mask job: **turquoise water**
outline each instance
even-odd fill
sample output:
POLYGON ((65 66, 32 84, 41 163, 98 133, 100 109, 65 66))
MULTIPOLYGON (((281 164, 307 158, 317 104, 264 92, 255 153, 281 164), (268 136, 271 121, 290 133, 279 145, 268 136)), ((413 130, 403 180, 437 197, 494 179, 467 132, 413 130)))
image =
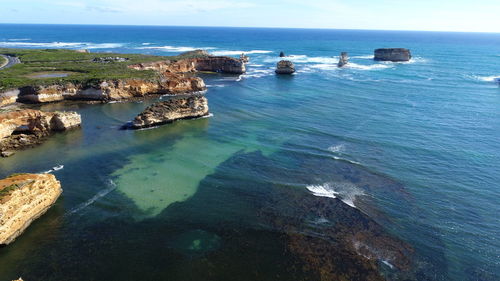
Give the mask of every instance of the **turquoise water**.
MULTIPOLYGON (((54 172, 63 185, 64 193, 56 205, 13 244, 0 250, 0 280, 22 276, 27 280, 226 280, 315 280, 315 275, 291 267, 306 254, 290 245, 290 231, 315 238, 327 237, 339 225, 351 226, 356 233, 366 221, 375 221, 389 234, 409 244, 415 250, 411 256, 411 269, 404 274, 383 264, 385 258, 380 258, 381 269, 388 279, 444 280, 496 280, 500 279, 499 161, 500 88, 492 80, 500 75, 500 34, 264 29, 0 25, 0 47, 74 48, 127 53, 172 54, 202 47, 218 55, 238 55, 244 51, 251 57, 247 75, 204 75, 212 118, 183 121, 153 129, 138 131, 122 131, 118 128, 155 100, 99 105, 73 104, 50 104, 41 106, 43 110, 75 110, 82 114, 83 130, 56 135, 40 147, 18 153, 0 162, 0 177, 15 172, 43 172, 62 163, 64 169, 54 172), (372 61, 372 50, 379 47, 406 47, 412 50, 415 59, 408 63, 382 63, 372 61), (298 73, 290 77, 276 77, 273 72, 279 51, 285 51, 296 64, 298 73), (342 70, 335 67, 340 51, 350 52, 351 66, 342 70)), ((388 263, 397 264, 399 257, 395 257, 388 263)))

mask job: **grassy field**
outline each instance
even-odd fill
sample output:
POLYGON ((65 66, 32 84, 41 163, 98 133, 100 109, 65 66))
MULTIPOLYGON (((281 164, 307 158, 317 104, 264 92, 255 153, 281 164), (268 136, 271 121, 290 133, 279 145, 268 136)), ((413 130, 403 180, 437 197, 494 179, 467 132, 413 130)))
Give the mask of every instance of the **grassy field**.
POLYGON ((125 79, 130 78, 153 79, 157 79, 157 74, 153 71, 138 71, 127 68, 128 65, 146 62, 165 60, 176 60, 190 56, 192 55, 170 57, 135 54, 90 53, 82 53, 71 50, 49 49, 42 50, 38 49, 10 49, 0 48, 0 54, 5 54, 18 57, 22 63, 0 71, 0 91, 27 86, 47 85, 71 82, 92 85, 106 79, 125 79), (124 62, 111 62, 107 63, 93 62, 94 58, 102 58, 104 57, 114 57, 127 58, 128 60, 124 62), (38 78, 32 74, 41 73, 52 73, 68 72, 68 77, 38 78))

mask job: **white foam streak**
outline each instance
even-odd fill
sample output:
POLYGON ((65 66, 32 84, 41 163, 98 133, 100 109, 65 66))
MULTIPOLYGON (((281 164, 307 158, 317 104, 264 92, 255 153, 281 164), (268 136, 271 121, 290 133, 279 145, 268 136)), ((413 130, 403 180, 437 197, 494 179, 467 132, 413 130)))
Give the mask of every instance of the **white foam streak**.
POLYGON ((244 55, 253 54, 263 54, 272 53, 272 51, 264 50, 253 50, 249 51, 235 50, 222 50, 218 51, 214 51, 210 53, 216 56, 228 56, 246 54, 244 55))
POLYGON ((341 200, 346 204, 352 207, 356 208, 354 202, 356 199, 356 197, 364 195, 364 192, 358 187, 354 184, 349 182, 333 182, 331 183, 327 183, 320 185, 310 185, 306 187, 313 195, 321 197, 335 198, 339 198, 341 200))
POLYGON ((135 48, 138 49, 148 49, 159 50, 167 52, 186 52, 198 50, 210 50, 215 49, 217 48, 209 47, 201 47, 181 46, 170 46, 166 45, 168 46, 157 46, 141 47, 135 48))
POLYGON ((363 65, 350 62, 345 66, 345 67, 353 69, 362 70, 374 70, 385 69, 394 67, 394 65, 388 64, 381 64, 363 65))
POLYGON ((100 191, 90 199, 83 203, 70 210, 66 215, 69 215, 77 213, 81 211, 89 206, 94 203, 101 198, 105 196, 117 188, 116 184, 111 180, 109 180, 108 183, 109 187, 105 189, 100 191))
POLYGON ((472 75, 471 77, 476 80, 484 82, 494 82, 498 81, 500 84, 500 75, 490 76, 480 76, 472 75))
POLYGON ((9 47, 32 48, 58 48, 81 49, 104 49, 119 48, 124 45, 120 43, 100 43, 78 42, 50 42, 46 43, 30 42, 0 42, 0 47, 9 47))
POLYGON ((51 167, 53 168, 47 171, 43 172, 42 173, 46 174, 61 170, 64 168, 64 165, 57 165, 59 166, 51 167))

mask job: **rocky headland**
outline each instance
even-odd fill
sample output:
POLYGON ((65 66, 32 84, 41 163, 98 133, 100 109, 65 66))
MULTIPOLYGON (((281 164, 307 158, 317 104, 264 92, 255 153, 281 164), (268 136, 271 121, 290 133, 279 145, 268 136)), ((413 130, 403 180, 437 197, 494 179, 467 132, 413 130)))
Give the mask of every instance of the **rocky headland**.
MULTIPOLYGON (((207 90, 202 78, 196 77, 191 73, 200 72, 215 72, 229 74, 241 74, 246 72, 245 63, 247 61, 246 57, 238 58, 219 56, 213 56, 202 50, 198 50, 179 55, 173 59, 169 59, 137 63, 127 58, 119 61, 112 60, 104 65, 111 69, 118 63, 125 63, 122 76, 127 72, 128 78, 106 78, 98 79, 91 77, 79 81, 63 80, 56 82, 37 83, 17 88, 12 88, 0 91, 0 106, 6 105, 18 102, 23 103, 41 103, 56 102, 66 100, 101 101, 103 102, 145 97, 152 95, 163 95, 167 94, 174 95, 192 93, 207 90), (142 79, 141 76, 149 76, 142 79)), ((96 64, 101 62, 101 57, 94 57, 90 62, 96 64)), ((89 68, 95 66, 90 64, 89 68)))
POLYGON ((53 174, 18 174, 9 177, 0 181, 0 245, 6 245, 12 242, 35 220, 45 213, 56 201, 62 192, 61 186, 53 174))
POLYGON ((158 102, 148 107, 131 122, 123 127, 126 129, 140 129, 169 123, 181 119, 187 119, 203 117, 209 114, 208 102, 205 96, 199 95, 192 95, 185 97, 173 97, 166 101, 158 102))
POLYGON ((0 156, 7 157, 12 155, 14 150, 18 150, 34 146, 43 142, 49 136, 55 132, 67 130, 80 127, 81 123, 81 116, 75 112, 45 112, 37 110, 27 109, 1 113, 0 116, 0 156))
POLYGON ((408 61, 412 58, 411 53, 409 49, 401 48, 379 48, 381 49, 376 49, 374 52, 374 59, 379 61, 383 61, 402 62, 408 61))

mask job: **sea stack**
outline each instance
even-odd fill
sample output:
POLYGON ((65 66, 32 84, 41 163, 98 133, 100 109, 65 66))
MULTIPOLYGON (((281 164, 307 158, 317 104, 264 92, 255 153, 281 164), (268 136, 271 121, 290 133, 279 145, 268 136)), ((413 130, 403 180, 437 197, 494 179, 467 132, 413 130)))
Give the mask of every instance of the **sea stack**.
POLYGON ((140 129, 170 123, 177 120, 197 118, 209 115, 208 101, 205 96, 199 95, 194 95, 187 97, 173 97, 166 101, 157 102, 147 108, 141 113, 130 123, 124 126, 125 129, 140 129))
POLYGON ((348 62, 348 53, 346 52, 341 52, 340 57, 338 64, 338 67, 342 67, 346 65, 348 62))
POLYGON ((279 55, 279 57, 286 57, 285 53, 282 51, 281 51, 279 55))
POLYGON ((1 180, 0 181, 0 245, 6 245, 12 242, 36 219, 45 213, 56 201, 61 194, 62 190, 60 183, 53 174, 16 174, 1 180))
POLYGON ((412 58, 411 53, 409 49, 401 48, 379 48, 381 49, 376 49, 374 52, 374 59, 380 61, 384 61, 401 62, 408 61, 412 58))
POLYGON ((293 74, 295 71, 295 67, 293 63, 293 62, 287 60, 283 60, 277 63, 276 75, 277 74, 293 74))

